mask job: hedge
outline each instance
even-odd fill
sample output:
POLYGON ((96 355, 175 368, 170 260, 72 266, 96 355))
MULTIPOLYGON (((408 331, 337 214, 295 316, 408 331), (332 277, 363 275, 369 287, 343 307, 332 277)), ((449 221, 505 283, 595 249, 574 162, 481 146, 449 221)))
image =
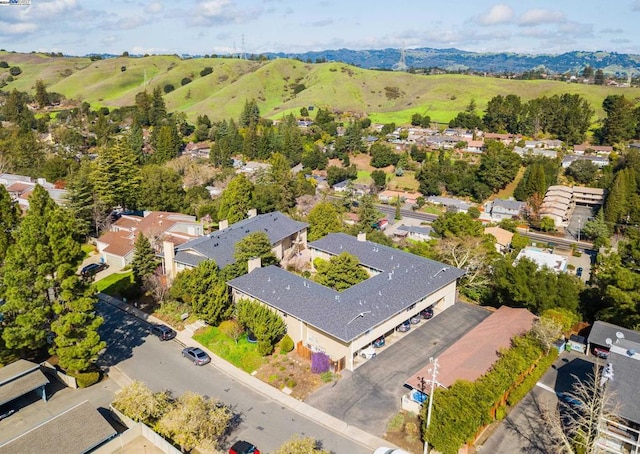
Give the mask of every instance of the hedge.
POLYGON ((534 370, 514 389, 510 392, 507 401, 508 405, 512 407, 525 397, 527 393, 531 390, 542 376, 554 362, 558 355, 558 351, 555 348, 550 351, 550 353, 539 360, 534 370))
POLYGON ((75 373, 71 374, 76 380, 77 384, 79 388, 85 388, 90 386, 100 381, 100 372, 91 372, 75 373))

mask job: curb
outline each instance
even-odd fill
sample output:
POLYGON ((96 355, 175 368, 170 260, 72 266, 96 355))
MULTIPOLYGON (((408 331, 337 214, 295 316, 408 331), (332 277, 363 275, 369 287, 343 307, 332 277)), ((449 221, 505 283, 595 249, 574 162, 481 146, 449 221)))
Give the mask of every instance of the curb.
MULTIPOLYGON (((315 422, 332 431, 348 438, 373 451, 380 446, 386 446, 395 447, 390 442, 340 420, 282 392, 257 378, 238 369, 230 363, 215 354, 182 331, 178 331, 176 336, 173 340, 184 346, 196 346, 207 352, 211 358, 211 364, 226 375, 266 397, 287 407, 291 410, 315 422)), ((149 323, 165 323, 159 319, 106 294, 98 293, 98 299, 149 323)), ((109 376, 113 368, 118 378, 113 380, 121 386, 118 380, 131 381, 129 377, 119 371, 116 366, 109 369, 109 376)))

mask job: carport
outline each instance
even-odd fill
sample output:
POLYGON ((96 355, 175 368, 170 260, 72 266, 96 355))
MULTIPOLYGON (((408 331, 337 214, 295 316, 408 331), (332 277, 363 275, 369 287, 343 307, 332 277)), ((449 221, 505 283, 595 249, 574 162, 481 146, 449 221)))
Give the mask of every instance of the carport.
POLYGON ((32 391, 36 391, 41 395, 43 400, 46 401, 45 385, 49 383, 49 381, 40 369, 40 365, 26 360, 21 359, 0 369, 0 405, 10 402, 32 391))

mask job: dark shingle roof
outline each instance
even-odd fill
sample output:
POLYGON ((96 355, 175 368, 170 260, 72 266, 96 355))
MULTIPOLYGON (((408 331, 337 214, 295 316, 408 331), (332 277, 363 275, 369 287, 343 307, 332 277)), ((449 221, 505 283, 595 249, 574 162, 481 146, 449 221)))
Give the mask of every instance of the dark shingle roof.
POLYGON ((611 339, 614 344, 621 334, 623 339, 629 340, 633 342, 640 343, 640 334, 639 332, 624 328, 616 325, 601 321, 596 321, 593 325, 589 334, 588 339, 588 343, 606 347, 607 345, 607 339, 611 339))
POLYGON ((406 232, 418 234, 429 235, 433 233, 433 229, 430 227, 410 226, 402 225, 400 226, 399 226, 397 230, 406 231, 406 232))
POLYGON ((20 454, 32 452, 45 452, 51 454, 63 454, 86 453, 116 435, 116 431, 111 426, 88 401, 84 401, 8 442, 0 446, 0 451, 4 454, 20 454))
POLYGON ((464 274, 462 270, 395 249, 368 241, 359 241, 354 237, 336 232, 314 242, 308 246, 333 255, 348 252, 358 258, 361 264, 378 272, 378 274, 342 292, 338 292, 273 266, 257 269, 228 283, 232 287, 299 319, 343 341, 349 341, 403 311, 420 300, 454 281, 464 274))
POLYGON ((614 401, 618 404, 618 410, 616 413, 624 418, 636 423, 640 423, 640 393, 638 393, 638 377, 640 377, 640 360, 621 354, 614 354, 612 353, 606 361, 612 364, 614 379, 608 382, 608 386, 613 396, 614 401))
POLYGON ((505 208, 503 209, 514 211, 518 211, 522 210, 526 203, 522 202, 513 200, 503 199, 495 199, 493 202, 493 208, 498 207, 505 208))
POLYGON ((256 232, 263 232, 267 234, 272 245, 306 228, 308 224, 292 220, 278 211, 260 215, 240 221, 223 230, 214 232, 206 236, 194 239, 181 245, 176 248, 175 262, 181 263, 192 266, 196 266, 204 260, 213 259, 220 268, 235 262, 234 256, 235 244, 249 234, 256 232))

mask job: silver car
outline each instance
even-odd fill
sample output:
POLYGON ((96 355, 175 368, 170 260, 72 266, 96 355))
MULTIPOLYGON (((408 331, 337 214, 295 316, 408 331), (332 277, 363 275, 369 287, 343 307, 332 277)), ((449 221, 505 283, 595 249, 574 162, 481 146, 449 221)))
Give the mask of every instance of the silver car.
POLYGON ((184 349, 183 348, 182 353, 183 357, 187 358, 192 361, 194 365, 201 366, 210 363, 211 359, 208 354, 201 349, 197 347, 188 347, 184 349))

